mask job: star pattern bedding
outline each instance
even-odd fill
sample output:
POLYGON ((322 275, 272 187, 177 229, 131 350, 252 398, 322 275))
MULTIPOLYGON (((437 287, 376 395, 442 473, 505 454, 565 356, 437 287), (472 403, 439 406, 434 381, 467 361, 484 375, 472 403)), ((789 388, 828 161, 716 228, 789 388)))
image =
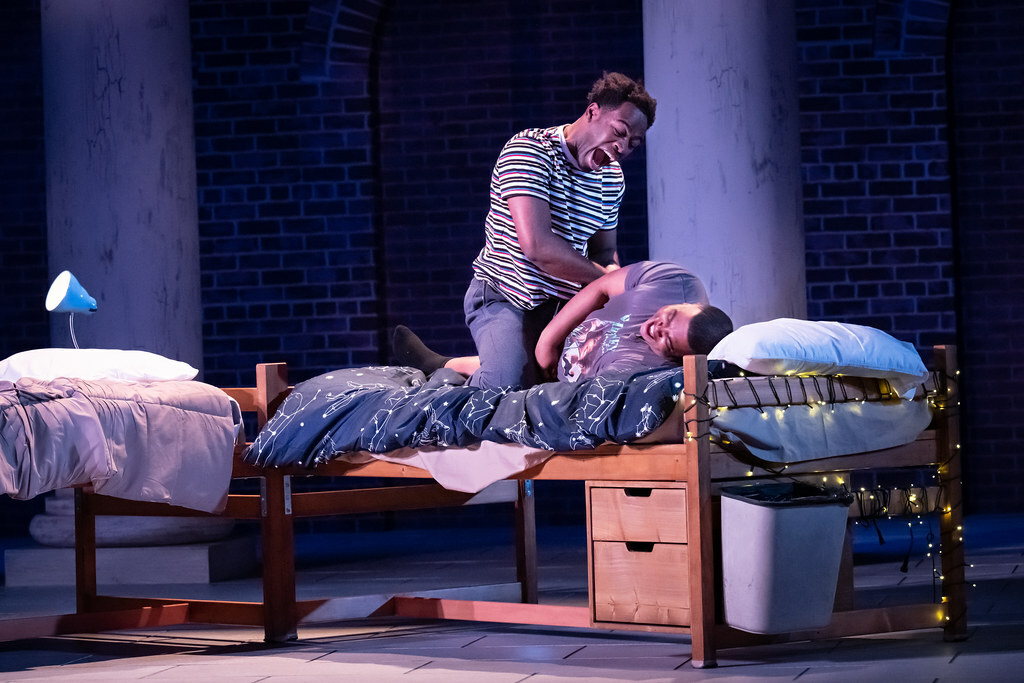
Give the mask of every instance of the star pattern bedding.
MULTIPOLYGON (((465 386, 463 376, 448 370, 439 370, 428 380, 418 371, 405 367, 375 367, 338 370, 297 384, 242 457, 257 466, 299 465, 311 468, 338 457, 356 465, 375 459, 407 464, 427 470, 436 481, 453 490, 474 491, 544 461, 556 451, 584 451, 606 443, 676 441, 682 432, 679 395, 683 386, 682 368, 663 368, 621 377, 604 375, 578 383, 552 382, 524 390, 491 390, 465 386)), ((802 389, 802 400, 783 409, 720 406, 713 409, 708 431, 712 440, 748 464, 781 464, 888 448, 913 441, 930 422, 930 410, 926 400, 836 401, 821 405, 823 398, 802 389)))
POLYGON ((553 451, 588 450, 606 441, 626 443, 640 439, 658 427, 672 411, 682 387, 682 368, 650 370, 629 376, 602 376, 575 384, 560 382, 541 384, 526 390, 488 389, 466 386, 463 376, 444 368, 427 378, 419 371, 406 367, 374 367, 338 370, 315 377, 296 386, 244 455, 245 461, 261 466, 302 465, 311 467, 347 452, 386 453, 404 448, 441 447, 463 447, 487 441, 553 451))

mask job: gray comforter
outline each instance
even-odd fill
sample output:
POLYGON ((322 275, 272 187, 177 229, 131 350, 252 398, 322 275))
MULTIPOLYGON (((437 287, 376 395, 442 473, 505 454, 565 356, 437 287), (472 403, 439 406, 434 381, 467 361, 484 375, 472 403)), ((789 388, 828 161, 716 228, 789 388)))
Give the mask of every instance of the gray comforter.
POLYGON ((24 500, 54 489, 91 483, 98 493, 135 500, 158 501, 211 512, 223 509, 231 472, 237 420, 232 402, 221 390, 197 381, 167 381, 144 383, 100 380, 96 381, 62 378, 46 382, 25 377, 15 383, 0 380, 0 493, 24 500))

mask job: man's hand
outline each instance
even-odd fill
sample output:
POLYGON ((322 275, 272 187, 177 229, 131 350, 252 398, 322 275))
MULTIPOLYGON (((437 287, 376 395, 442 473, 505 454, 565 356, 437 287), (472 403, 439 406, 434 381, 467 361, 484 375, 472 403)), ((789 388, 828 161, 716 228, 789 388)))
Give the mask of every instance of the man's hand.
POLYGON ((620 261, 617 251, 617 229, 612 228, 597 231, 589 238, 587 251, 589 258, 602 268, 603 274, 619 268, 620 261))

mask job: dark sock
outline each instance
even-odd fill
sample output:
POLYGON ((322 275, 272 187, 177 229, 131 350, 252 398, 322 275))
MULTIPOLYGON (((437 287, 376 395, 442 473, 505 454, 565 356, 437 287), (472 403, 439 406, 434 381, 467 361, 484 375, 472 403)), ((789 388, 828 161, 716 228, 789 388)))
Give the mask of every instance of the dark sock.
POLYGON ((399 364, 413 367, 420 370, 428 376, 445 364, 451 357, 442 356, 425 346, 421 339, 406 326, 398 325, 393 332, 392 343, 392 352, 399 364))

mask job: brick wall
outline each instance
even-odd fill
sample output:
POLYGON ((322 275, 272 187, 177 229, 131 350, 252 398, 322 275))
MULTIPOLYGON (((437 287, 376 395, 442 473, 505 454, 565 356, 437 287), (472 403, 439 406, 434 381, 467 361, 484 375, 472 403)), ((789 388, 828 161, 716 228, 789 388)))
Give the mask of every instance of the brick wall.
POLYGON ((956 155, 956 217, 959 228, 957 251, 959 255, 960 321, 964 393, 966 397, 965 426, 967 480, 970 508, 994 512, 1024 509, 1024 406, 1020 384, 1024 377, 1021 337, 1024 333, 1024 39, 1024 5, 1014 0, 965 0, 954 4, 953 67, 956 155))
POLYGON ((948 3, 862 0, 798 0, 797 21, 809 318, 834 320, 875 326, 913 343, 927 356, 931 344, 955 341, 952 230, 950 215, 944 41, 948 3))
POLYGON ((370 47, 380 2, 225 2, 221 0, 194 0, 190 3, 193 47, 206 377, 212 384, 250 382, 254 363, 275 357, 290 363, 295 381, 331 368, 377 363, 380 298, 377 261, 376 194, 371 140, 370 47))
POLYGON ((0 74, 0 166, 0 316, 0 360, 19 351, 49 345, 49 316, 43 305, 47 285, 44 157, 43 138, 40 20, 39 3, 20 0, 0 5, 0 60, 6 66, 0 74))

